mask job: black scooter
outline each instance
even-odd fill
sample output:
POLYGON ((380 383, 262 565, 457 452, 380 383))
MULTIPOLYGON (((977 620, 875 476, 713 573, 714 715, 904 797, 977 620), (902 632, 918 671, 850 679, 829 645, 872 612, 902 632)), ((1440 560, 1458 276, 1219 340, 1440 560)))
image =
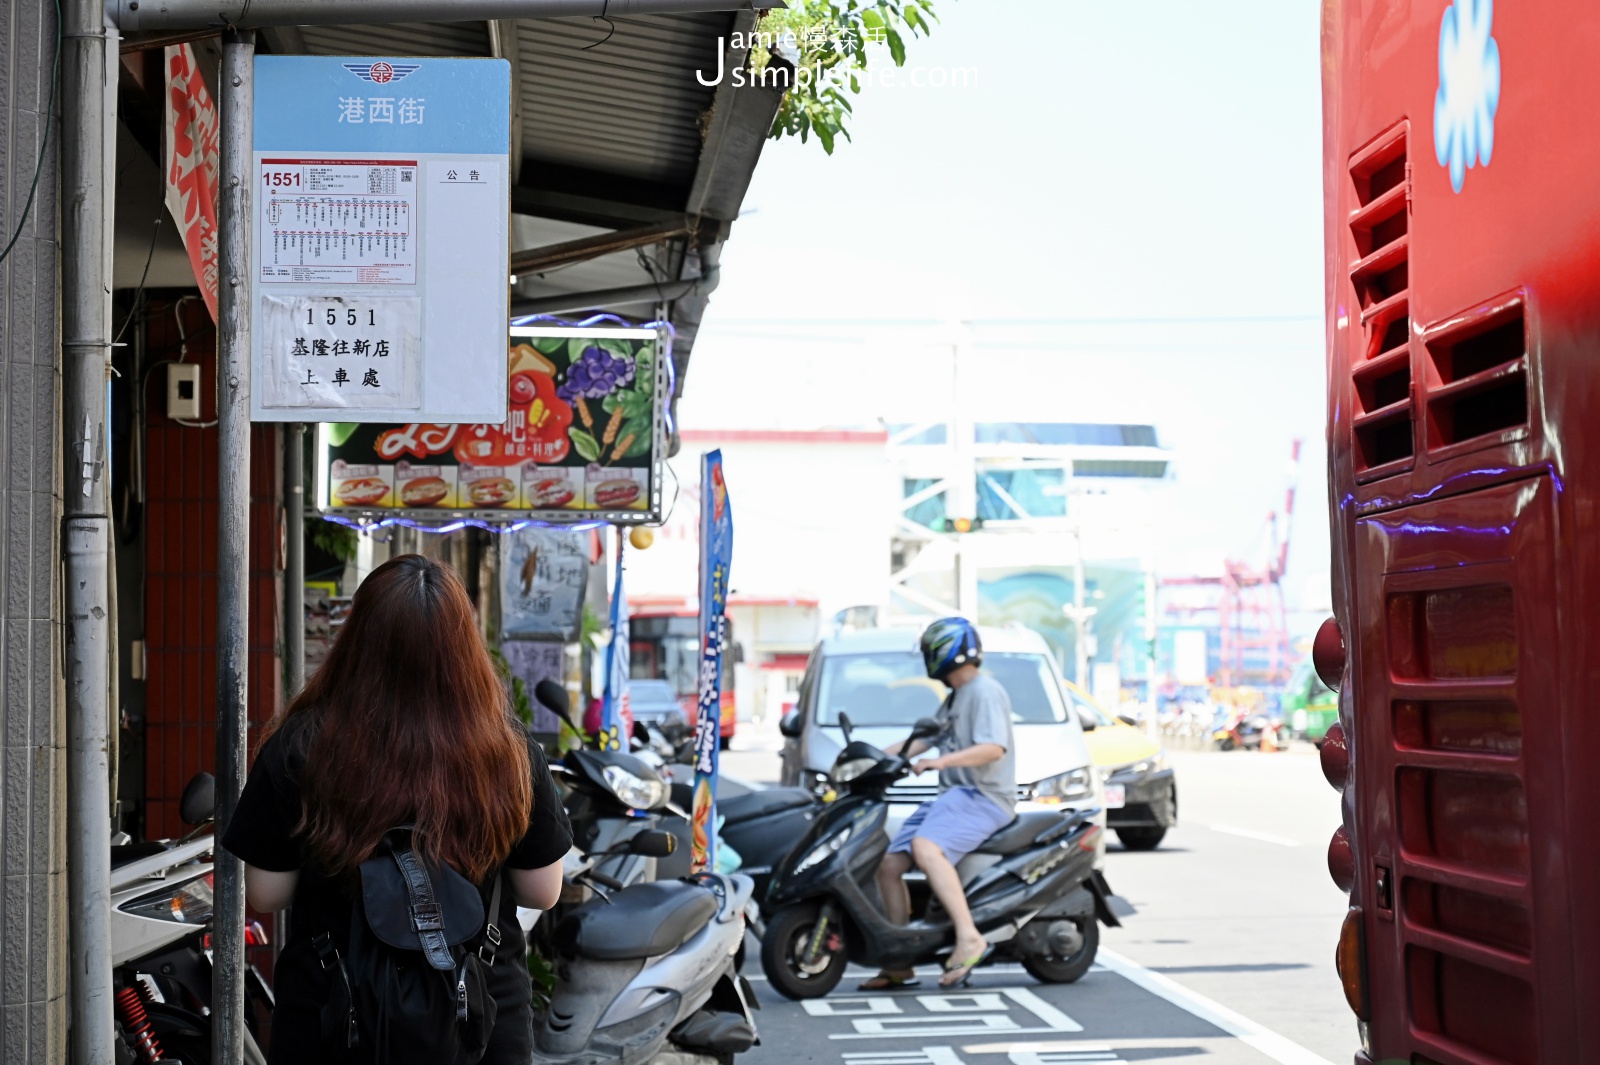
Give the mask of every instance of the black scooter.
MULTIPOLYGON (((888 922, 874 880, 890 841, 886 829, 889 786, 912 770, 910 760, 850 738, 850 721, 840 714, 847 742, 830 772, 834 784, 849 794, 823 808, 801 842, 773 873, 765 904, 766 928, 762 940, 762 965, 772 987, 792 1000, 824 996, 838 984, 849 962, 884 968, 906 968, 935 961, 952 952, 954 939, 951 922, 923 882, 912 881, 912 920, 903 926, 888 922)), ((1023 812, 958 865, 974 921, 995 950, 988 960, 1014 959, 1042 982, 1075 982, 1090 969, 1098 949, 1098 925, 1118 926, 1107 884, 1093 867, 1098 826, 1091 820, 1098 810, 1023 812)), ((938 735, 938 723, 924 718, 915 724, 906 744, 938 735)))
MULTIPOLYGON (((671 786, 646 761, 630 753, 579 748, 568 752, 551 770, 558 780, 576 845, 585 852, 608 854, 598 867, 600 873, 624 884, 685 876, 689 870, 689 852, 687 847, 666 861, 630 853, 620 845, 637 834, 661 827, 670 819, 671 786)), ((571 723, 570 703, 565 688, 549 680, 541 680, 535 687, 535 697, 551 711, 571 723)), ((687 823, 677 834, 687 839, 687 823)))
POLYGON ((794 787, 772 787, 717 801, 717 813, 725 820, 718 835, 741 856, 740 872, 751 877, 755 885, 754 898, 763 906, 774 874, 804 838, 826 806, 807 789, 794 787))

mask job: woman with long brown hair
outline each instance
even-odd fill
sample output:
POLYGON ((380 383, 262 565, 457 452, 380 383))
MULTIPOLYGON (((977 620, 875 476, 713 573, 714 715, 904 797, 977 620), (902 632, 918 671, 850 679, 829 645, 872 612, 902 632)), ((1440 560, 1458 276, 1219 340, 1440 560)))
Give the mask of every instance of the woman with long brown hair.
POLYGON ((528 1062, 531 1056, 530 989, 516 904, 547 910, 560 894, 562 857, 571 846, 571 832, 542 754, 510 714, 507 699, 480 636, 464 588, 447 568, 417 555, 404 555, 373 570, 355 594, 350 614, 326 661, 298 697, 268 726, 222 845, 245 862, 247 899, 258 912, 290 908, 289 937, 277 962, 271 1063, 343 1061, 343 1047, 326 1046, 321 1035, 320 1012, 329 1000, 330 976, 312 942, 348 943, 361 862, 373 857, 390 828, 412 824, 416 848, 435 867, 447 866, 479 886, 487 908, 493 885, 504 870, 502 964, 491 966, 490 989, 498 1008, 485 1062, 528 1062))

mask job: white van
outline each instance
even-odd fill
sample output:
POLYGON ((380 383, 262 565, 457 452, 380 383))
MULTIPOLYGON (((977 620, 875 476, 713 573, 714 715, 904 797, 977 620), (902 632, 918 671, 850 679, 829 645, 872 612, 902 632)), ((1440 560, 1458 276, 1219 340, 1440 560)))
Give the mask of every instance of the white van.
MULTIPOLYGON (((854 738, 882 747, 904 739, 916 719, 934 716, 949 690, 940 682, 927 677, 919 646, 921 627, 892 627, 848 632, 823 638, 812 652, 795 709, 783 719, 783 784, 827 791, 827 772, 844 744, 838 716, 844 711, 852 724, 854 738)), ((1012 705, 1018 787, 1018 810, 1099 808, 1098 822, 1104 827, 1104 803, 1099 775, 1094 771, 1079 719, 1060 685, 1060 671, 1045 641, 1031 629, 981 627, 982 668, 1006 689, 1012 705)), ((891 787, 891 831, 920 803, 934 798, 938 790, 937 772, 925 772, 891 787)), ((1105 832, 1097 837, 1103 859, 1105 832)))

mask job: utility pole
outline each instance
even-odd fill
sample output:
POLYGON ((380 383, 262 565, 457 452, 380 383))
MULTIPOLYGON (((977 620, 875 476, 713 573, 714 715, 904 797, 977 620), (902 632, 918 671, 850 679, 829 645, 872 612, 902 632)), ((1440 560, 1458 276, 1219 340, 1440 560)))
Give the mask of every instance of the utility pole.
MULTIPOLYGON (((949 442, 953 458, 946 490, 946 512, 949 517, 974 519, 977 514, 977 474, 974 454, 975 430, 969 391, 965 381, 965 353, 969 340, 967 325, 958 323, 951 346, 952 362, 952 403, 949 427, 949 442)), ((967 533, 953 536, 955 599, 958 613, 974 622, 978 621, 979 564, 976 551, 967 533)))
MULTIPOLYGON (((225 834, 242 788, 246 754, 248 650, 250 434, 250 319, 248 309, 250 253, 252 111, 254 31, 228 30, 223 36, 220 82, 219 269, 217 409, 219 458, 218 577, 218 654, 216 831, 219 841, 225 834)), ((213 1060, 220 1065, 234 1065, 242 1060, 244 1032, 245 901, 242 862, 220 845, 216 848, 213 926, 213 1060)))
POLYGON ((1092 653, 1090 643, 1092 637, 1089 622, 1098 609, 1085 605, 1086 580, 1081 525, 1073 524, 1071 531, 1075 546, 1074 561, 1074 602, 1063 607, 1062 612, 1072 622, 1074 629, 1075 671, 1074 681, 1086 691, 1090 691, 1088 680, 1088 660, 1092 653))
POLYGON ((1148 712, 1146 722, 1147 733, 1153 741, 1159 738, 1159 705, 1157 693, 1157 656, 1156 645, 1158 636, 1156 563, 1152 557, 1147 563, 1144 576, 1146 609, 1144 621, 1144 630, 1146 655, 1147 693, 1148 712))
POLYGON ((105 16, 100 0, 69 0, 62 4, 62 250, 61 254, 62 404, 66 444, 62 479, 66 696, 68 751, 67 858, 70 923, 71 1048, 74 1065, 109 1065, 113 1058, 109 880, 111 809, 109 749, 111 667, 109 563, 110 535, 106 421, 110 344, 109 214, 107 137, 108 58, 105 16))

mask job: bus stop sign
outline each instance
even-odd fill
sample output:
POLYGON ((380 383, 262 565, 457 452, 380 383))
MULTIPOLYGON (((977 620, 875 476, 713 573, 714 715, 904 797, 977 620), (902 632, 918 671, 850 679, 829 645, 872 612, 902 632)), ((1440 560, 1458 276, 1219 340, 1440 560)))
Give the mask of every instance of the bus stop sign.
POLYGON ((478 59, 264 56, 255 58, 251 280, 252 420, 318 422, 501 423, 507 414, 506 346, 511 69, 505 60, 478 59))

